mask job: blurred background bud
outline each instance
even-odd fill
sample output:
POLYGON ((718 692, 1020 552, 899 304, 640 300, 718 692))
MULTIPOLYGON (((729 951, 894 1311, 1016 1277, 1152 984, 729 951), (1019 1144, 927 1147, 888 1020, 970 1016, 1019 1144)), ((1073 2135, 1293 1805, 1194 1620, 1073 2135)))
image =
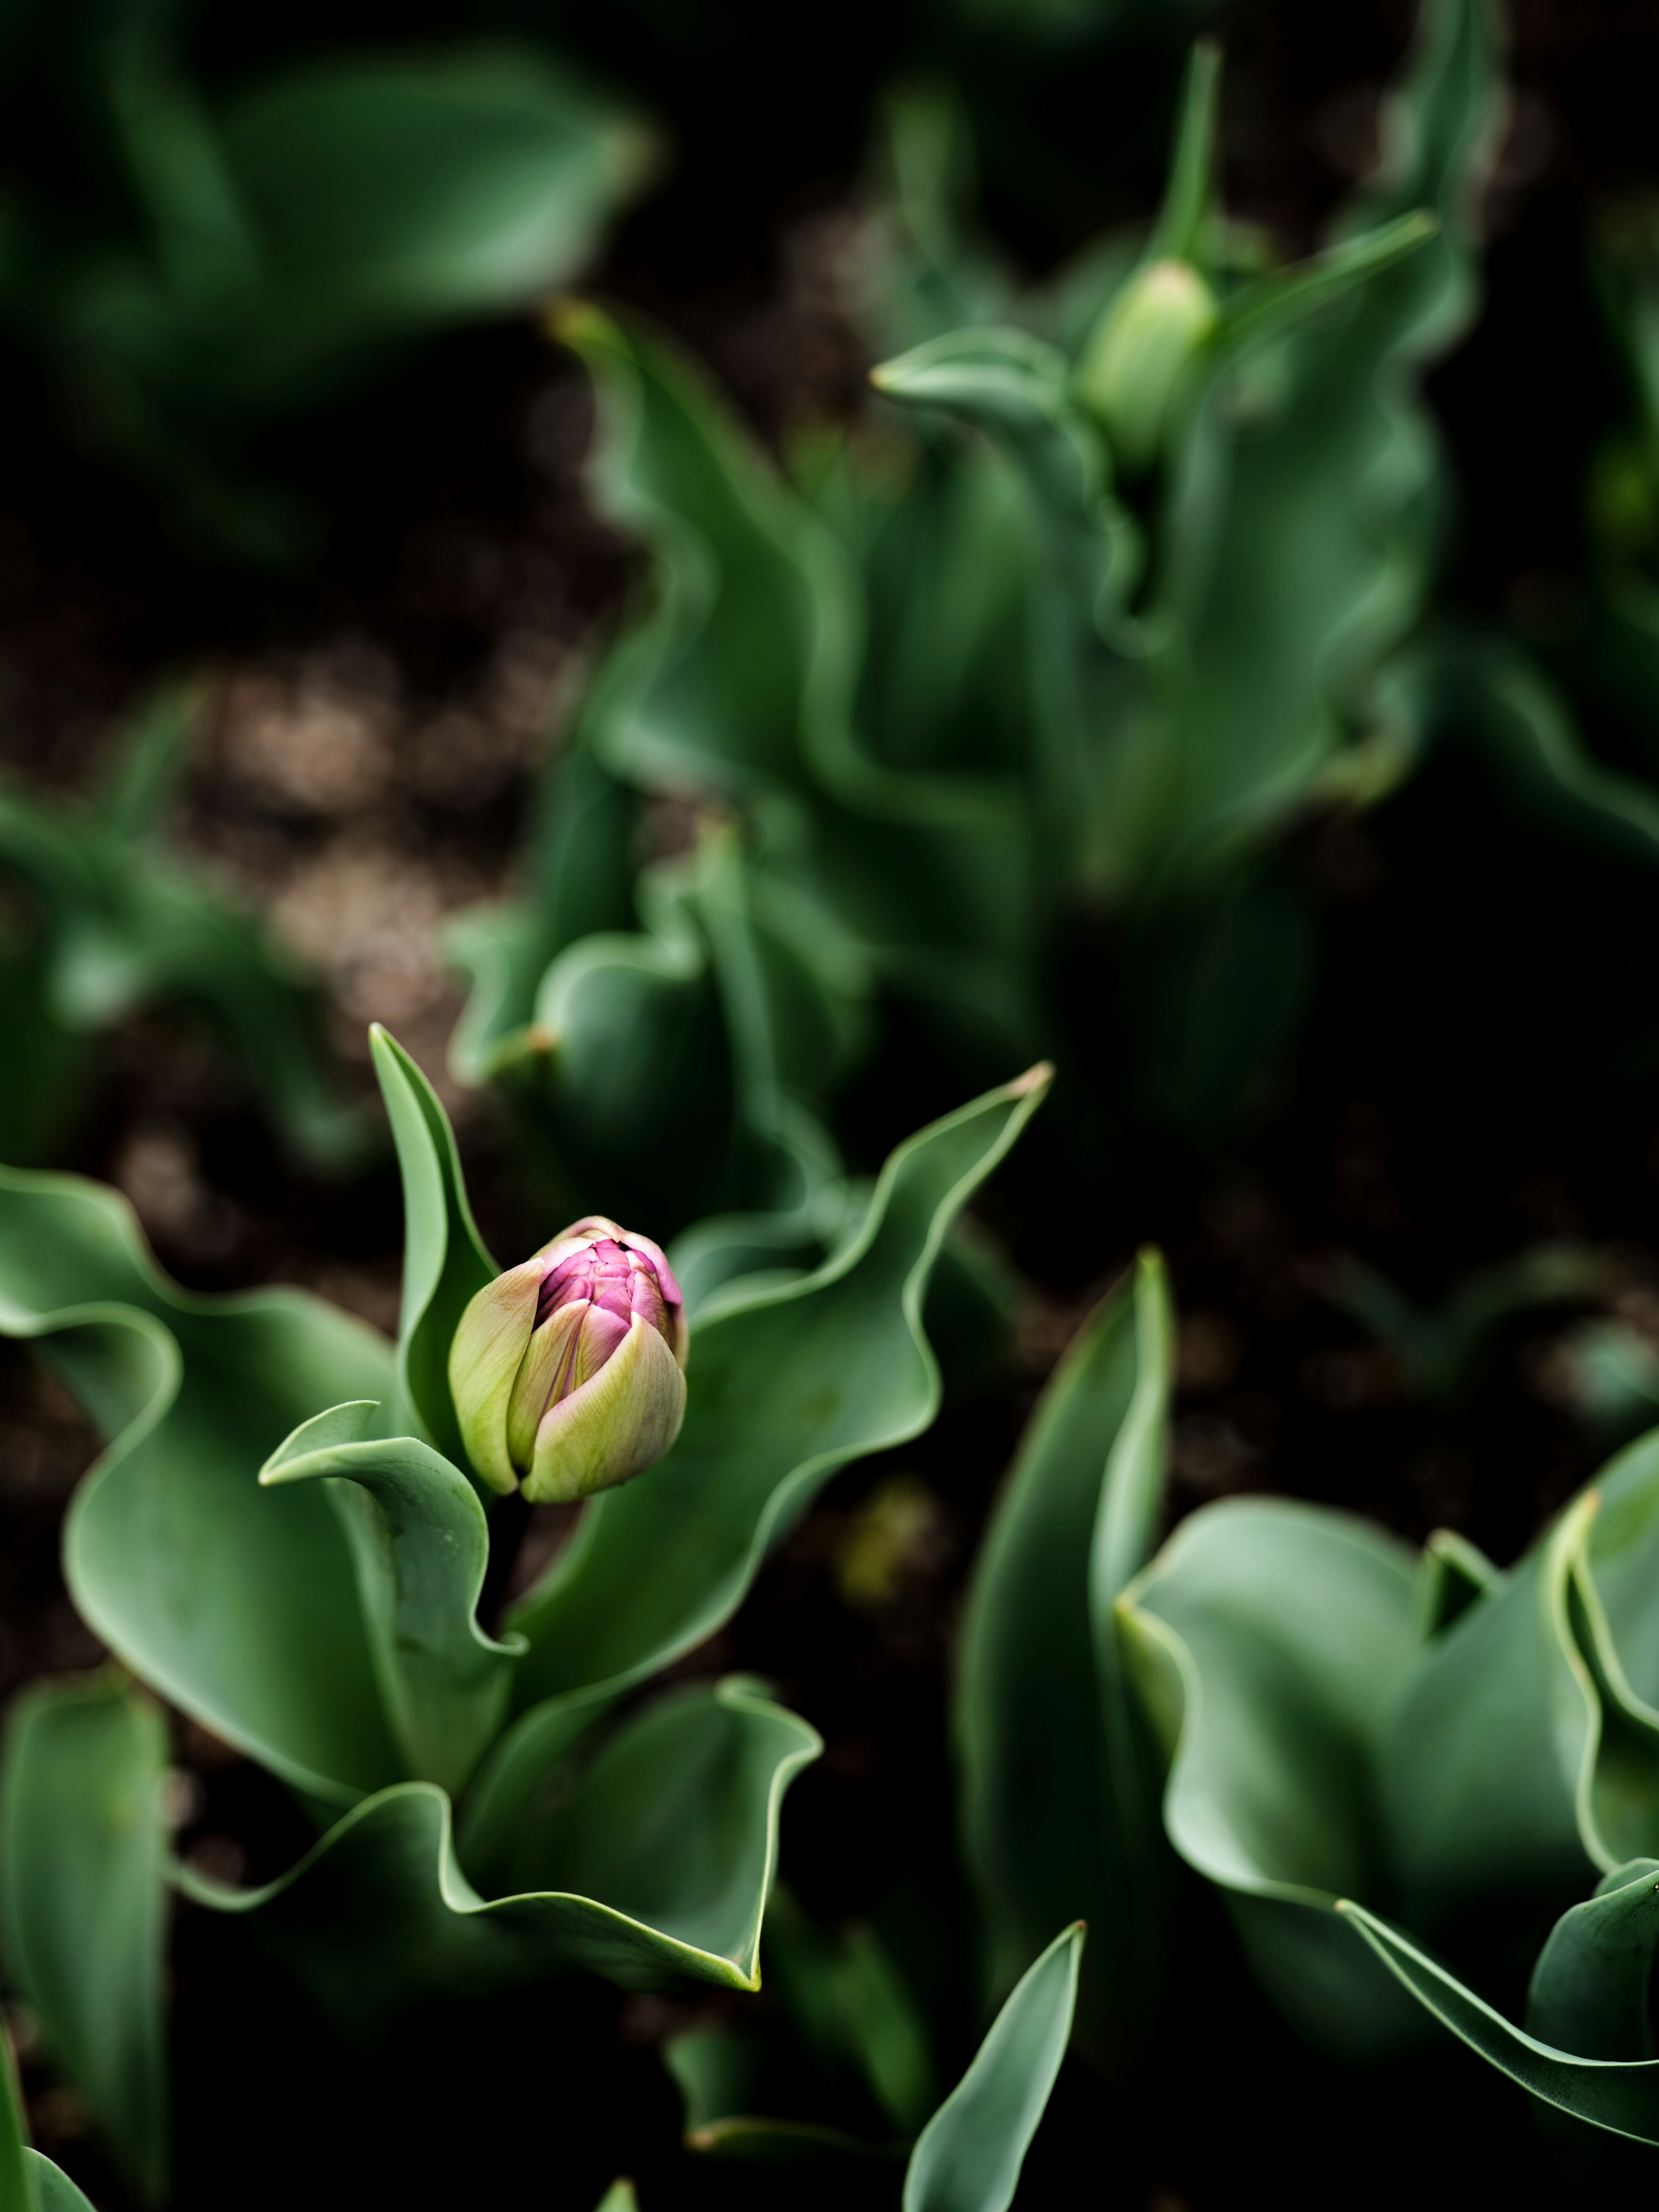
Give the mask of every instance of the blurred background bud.
POLYGON ((1104 427, 1118 464, 1133 473, 1147 468, 1158 454, 1171 398, 1182 375, 1213 332, 1218 317, 1214 299, 1203 276, 1187 262, 1167 258, 1152 261, 1136 274, 1108 305, 1086 348, 1078 371, 1078 397, 1104 427))

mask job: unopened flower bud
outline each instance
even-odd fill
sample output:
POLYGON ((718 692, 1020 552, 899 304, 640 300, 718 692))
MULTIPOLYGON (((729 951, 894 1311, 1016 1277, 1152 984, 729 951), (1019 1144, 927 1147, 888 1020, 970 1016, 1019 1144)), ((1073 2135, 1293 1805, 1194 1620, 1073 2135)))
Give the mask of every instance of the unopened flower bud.
POLYGON ((1214 331, 1218 318, 1214 299, 1200 272, 1186 262, 1167 258, 1150 263, 1128 281, 1107 307, 1085 349, 1076 376, 1076 397, 1100 420, 1119 464, 1132 472, 1145 469, 1155 459, 1163 437, 1170 400, 1185 370, 1214 331))
POLYGON ((674 1441, 684 1412, 686 1333, 679 1288, 659 1247, 600 1216, 576 1222, 526 1262, 503 1273, 470 1300, 452 1341, 448 1376, 464 1442, 478 1475, 502 1493, 520 1486, 532 1502, 575 1500, 628 1480, 660 1459, 674 1441))

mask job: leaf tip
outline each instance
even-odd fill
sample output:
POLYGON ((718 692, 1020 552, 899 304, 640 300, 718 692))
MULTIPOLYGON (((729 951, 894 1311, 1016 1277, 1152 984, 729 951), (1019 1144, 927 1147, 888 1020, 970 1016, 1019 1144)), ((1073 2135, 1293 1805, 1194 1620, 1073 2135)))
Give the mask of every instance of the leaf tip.
POLYGON ((1051 1085, 1054 1074, 1054 1064, 1047 1060, 1037 1063, 1014 1079, 1006 1087, 1006 1095, 1011 1098, 1042 1096, 1051 1085))

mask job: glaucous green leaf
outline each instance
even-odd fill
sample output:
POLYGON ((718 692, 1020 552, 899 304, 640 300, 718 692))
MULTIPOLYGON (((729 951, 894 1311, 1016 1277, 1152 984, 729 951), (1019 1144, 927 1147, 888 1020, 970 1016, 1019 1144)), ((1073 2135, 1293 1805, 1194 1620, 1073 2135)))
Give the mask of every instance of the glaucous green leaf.
POLYGON ((402 322, 454 318, 523 306, 569 281, 594 251, 606 221, 641 180, 650 145, 639 125, 566 67, 533 51, 501 46, 423 55, 334 58, 258 82, 232 102, 224 117, 224 155, 264 252, 270 283, 290 312, 402 322))
POLYGON ((1042 2117, 1066 2049, 1085 1929, 1080 1923, 1063 1930, 1028 1969, 1006 2000, 962 2081, 932 2117, 912 2152, 904 2186, 903 2212, 1005 2212, 1012 2203, 1026 2153, 1042 2117))
POLYGON ((963 1774, 963 1827, 988 1923, 994 1984, 1007 1988, 1065 1911, 1086 1917, 1092 1937, 1081 1998, 1081 2030, 1099 2055, 1122 2062, 1124 2038, 1144 2037, 1145 2009, 1158 2002, 1166 1858, 1159 1815, 1159 1776, 1121 1668, 1112 1616, 1117 1595, 1146 1563, 1160 1511, 1167 1438, 1171 1322, 1161 1262, 1150 1253, 1075 1339, 1034 1413, 981 1553, 967 1607, 956 1722, 963 1774))
MULTIPOLYGON (((1401 1933, 1349 1900, 1338 1909, 1403 1984, 1452 2032, 1541 2101, 1601 2128, 1644 2142, 1659 2142, 1659 2059, 1619 2060, 1583 2056, 1552 2047, 1508 2021, 1401 1933)), ((1627 1893, 1614 1892, 1620 1903, 1614 1918, 1632 1909, 1627 1893)), ((1651 1877, 1644 1873, 1633 1887, 1651 1895, 1651 1877)))
POLYGON ((341 2020, 368 2027, 422 1992, 475 1993, 573 1967, 595 1972, 630 1988, 655 1988, 688 1978, 749 1990, 757 1986, 759 1926, 775 1863, 780 1802, 791 1779, 822 1747, 815 1731, 740 1678, 675 1692, 624 1725, 574 1783, 561 1776, 550 1800, 522 1808, 514 1861, 539 1885, 526 1893, 483 1896, 463 1875, 451 1844, 449 1799, 432 1784, 405 1784, 356 1806, 282 1880, 258 1891, 229 1891, 184 1867, 176 1878, 201 1903, 253 1916, 258 1935, 341 2020))
POLYGON ((392 1348, 356 1321, 301 1291, 278 1290, 220 1299, 182 1293, 155 1268, 125 1200, 79 1178, 0 1170, 0 1332, 33 1340, 110 1442, 72 1502, 64 1539, 65 1572, 78 1609, 113 1651, 171 1702, 299 1787, 339 1803, 398 1778, 402 1767, 385 1722, 344 1532, 320 1489, 260 1490, 258 1468, 298 1424, 345 1400, 391 1398, 392 1348))
MULTIPOLYGON (((1544 1893, 1571 1897, 1593 1870, 1581 1832, 1582 1794, 1590 1787, 1598 1725, 1595 1692, 1568 1620, 1570 1581, 1589 1511, 1581 1500, 1490 1596, 1471 1603, 1431 1645, 1400 1697, 1379 1769, 1407 1918, 1429 1928, 1481 1897, 1544 1893)), ((1363 1883, 1330 1885, 1364 1898, 1363 1883)))
POLYGON ((449 1348, 461 1314, 472 1297, 495 1278, 498 1270, 482 1244, 471 1213, 455 1142, 447 1115, 424 1075, 389 1033, 377 1024, 371 1030, 371 1048, 396 1144, 404 1205, 404 1259, 397 1362, 398 1385, 392 1425, 412 1431, 453 1462, 468 1463, 447 1377, 449 1348))
POLYGON ((259 1471, 263 1485, 323 1480, 342 1519, 352 1552, 360 1598, 389 1723, 410 1771, 458 1794, 498 1731, 510 1698, 512 1664, 523 1648, 520 1639, 498 1642, 477 1626, 476 1609, 489 1559, 489 1528, 475 1488, 453 1464, 414 1437, 381 1438, 371 1434, 377 1406, 344 1405, 313 1417, 289 1437, 259 1471))
POLYGON ((1385 1893, 1390 1875, 1374 1765, 1419 1649, 1416 1578, 1409 1555, 1395 1539, 1344 1515, 1277 1499, 1225 1499, 1188 1517, 1118 1602, 1126 1662, 1171 1760, 1163 1812, 1170 1839, 1188 1863, 1228 1893, 1246 1950, 1279 2004, 1312 2034, 1358 2053, 1391 2048, 1418 2025, 1331 1910, 1337 1896, 1385 1893))
MULTIPOLYGON (((143 1693, 112 1674, 36 1686, 12 1710, 0 1780, 0 1912, 9 1974, 38 2014, 50 2051, 82 2094, 147 2202, 163 2194, 167 2168, 167 2121, 162 1994, 165 1908, 162 1781, 167 1761, 167 1729, 159 1711, 143 1693)), ((35 2195, 52 2202, 37 2168, 35 2195)))
POLYGON ((1528 1999, 1527 2029, 1543 2041, 1588 2058, 1618 2060, 1654 2057, 1649 1996, 1659 1923, 1659 1861, 1639 1858, 1604 1876, 1593 1898, 1570 1909, 1556 1924, 1534 1971, 1528 1999))
POLYGON ((928 1276, 951 1219, 1014 1141, 1048 1087, 1048 1071, 1039 1068, 935 1123, 901 1146, 886 1164, 857 1237, 809 1279, 730 1297, 694 1328, 687 1365, 688 1407, 676 1445, 645 1478, 592 1500, 569 1546, 513 1613, 509 1625, 529 1640, 514 1692, 521 1716, 486 1764, 471 1793, 462 1843, 469 1863, 489 1863, 514 1834, 526 1793, 538 1786, 549 1762, 605 1704, 708 1637, 736 1609, 765 1555, 834 1472, 854 1456, 896 1444, 926 1427, 938 1404, 938 1372, 920 1320, 928 1276))
POLYGON ((1500 787, 1520 807, 1556 833, 1565 832, 1650 866, 1659 855, 1659 793, 1649 781, 1605 764, 1584 744, 1569 702, 1537 665, 1510 647, 1450 656, 1441 675, 1439 713, 1449 731, 1475 744, 1489 762, 1500 787))
POLYGON ((25 2148, 22 2156, 33 2197, 30 2212, 95 2212, 88 2199, 57 2165, 33 2148, 25 2148))

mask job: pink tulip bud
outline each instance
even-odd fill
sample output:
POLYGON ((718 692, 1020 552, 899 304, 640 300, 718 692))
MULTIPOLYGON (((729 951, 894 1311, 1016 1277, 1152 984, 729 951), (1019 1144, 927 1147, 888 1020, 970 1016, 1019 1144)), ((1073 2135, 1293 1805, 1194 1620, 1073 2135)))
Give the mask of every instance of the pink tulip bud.
POLYGON ((463 1437, 478 1475, 503 1493, 520 1485, 532 1502, 576 1499, 627 1480, 660 1459, 676 1437, 684 1410, 686 1335, 680 1291, 660 1247, 597 1215, 581 1220, 472 1297, 452 1343, 448 1376, 463 1437))

